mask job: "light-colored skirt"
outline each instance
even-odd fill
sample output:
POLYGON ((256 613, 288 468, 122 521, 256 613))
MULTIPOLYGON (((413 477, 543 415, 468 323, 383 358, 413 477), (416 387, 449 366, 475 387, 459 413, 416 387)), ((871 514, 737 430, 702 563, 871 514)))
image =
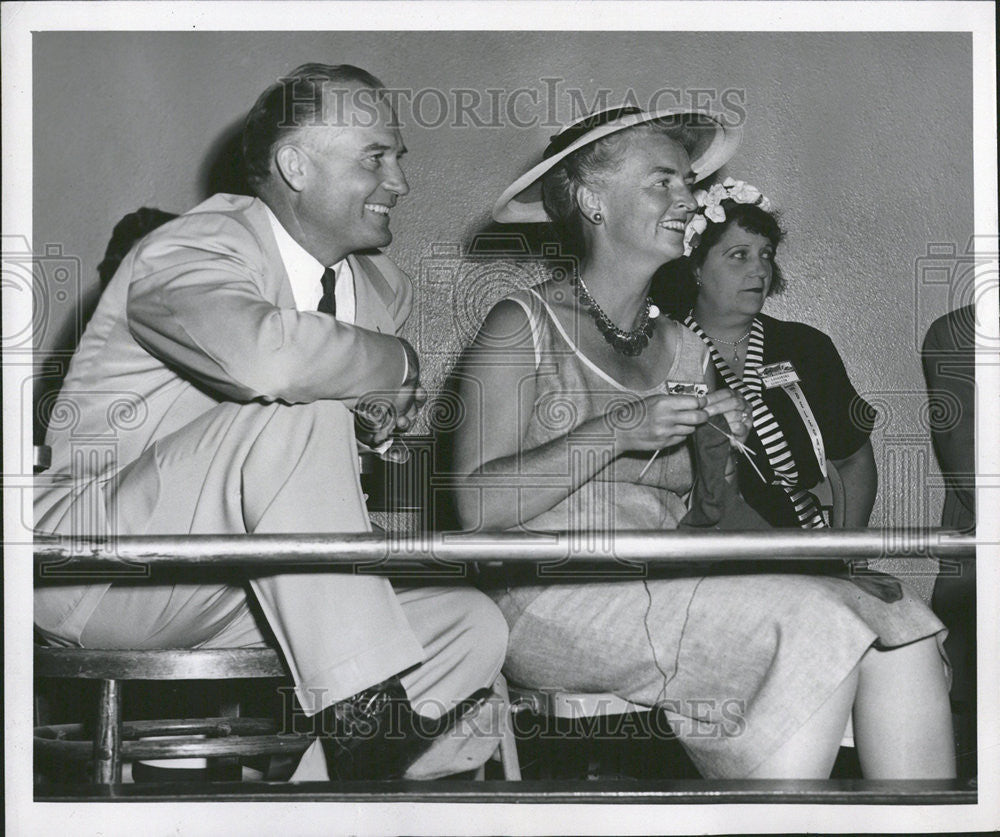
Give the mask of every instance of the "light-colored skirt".
POLYGON ((743 778, 775 751, 832 695, 870 647, 893 648, 936 635, 940 645, 946 633, 943 625, 917 595, 903 584, 903 599, 887 604, 846 580, 804 575, 739 575, 516 587, 491 591, 511 628, 505 671, 513 681, 531 688, 556 688, 578 692, 610 692, 640 705, 663 707, 672 728, 704 777, 743 778))

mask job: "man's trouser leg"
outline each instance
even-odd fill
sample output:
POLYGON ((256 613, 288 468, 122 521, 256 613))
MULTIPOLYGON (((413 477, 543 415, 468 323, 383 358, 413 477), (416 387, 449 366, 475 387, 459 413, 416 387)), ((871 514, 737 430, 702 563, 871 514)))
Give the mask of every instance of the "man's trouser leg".
MULTIPOLYGON (((110 530, 123 534, 367 532, 370 528, 358 480, 357 461, 350 413, 336 401, 301 405, 222 404, 184 428, 160 440, 122 471, 107 493, 110 530)), ((337 573, 302 573, 256 574, 251 583, 271 629, 288 662, 302 708, 308 715, 424 661, 420 626, 411 623, 390 583, 384 578, 337 573)), ((425 608, 423 594, 412 600, 423 616, 446 609, 457 627, 430 626, 427 638, 449 637, 435 656, 475 636, 476 641, 445 667, 460 669, 451 675, 435 674, 432 660, 403 679, 416 709, 450 705, 489 683, 502 658, 506 634, 494 605, 474 590, 442 591, 438 607, 425 608)), ((173 618, 198 629, 206 618, 197 608, 179 607, 173 618)), ((126 589, 149 604, 153 589, 136 585, 126 589)), ((168 596, 184 596, 183 585, 170 585, 168 596)), ((103 600, 84 633, 98 624, 103 600)), ((229 624, 229 629, 240 633, 242 626, 229 624)))
MULTIPOLYGON (((369 524, 358 481, 357 457, 349 412, 338 402, 320 402, 297 406, 223 403, 179 431, 160 439, 121 472, 108 497, 109 523, 116 532, 131 534, 156 534, 368 532, 369 524)), ((287 660, 302 708, 309 715, 423 660, 423 653, 386 578, 315 572, 265 574, 257 571, 250 581, 268 624, 287 660)))
MULTIPOLYGON (((506 623, 487 597, 470 588, 415 587, 396 590, 405 618, 426 651, 426 661, 401 677, 415 710, 434 719, 468 695, 494 681, 503 661, 507 632, 506 623)), ((141 585, 114 585, 105 595, 80 638, 83 647, 104 648, 123 647, 140 649, 180 647, 219 648, 263 646, 268 640, 253 616, 244 588, 228 585, 141 585)), ((462 721, 454 731, 450 731, 413 765, 407 776, 414 778, 432 778, 477 768, 493 752, 499 740, 502 706, 494 698, 487 706, 462 721)), ((296 782, 328 779, 325 757, 319 745, 306 752, 293 778, 296 782)))

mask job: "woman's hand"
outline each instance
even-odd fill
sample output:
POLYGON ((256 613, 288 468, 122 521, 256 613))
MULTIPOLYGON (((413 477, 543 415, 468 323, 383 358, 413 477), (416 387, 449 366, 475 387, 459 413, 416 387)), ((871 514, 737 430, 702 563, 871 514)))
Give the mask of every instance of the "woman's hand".
POLYGON ((656 394, 614 409, 605 416, 605 420, 615 431, 615 448, 617 454, 634 450, 657 450, 678 444, 692 434, 698 426, 708 420, 709 414, 705 408, 709 396, 656 394))
POLYGON ((706 398, 705 410, 709 416, 722 415, 726 418, 730 431, 739 441, 744 442, 749 434, 752 424, 751 418, 752 412, 750 407, 742 395, 728 388, 723 388, 709 392, 706 398))

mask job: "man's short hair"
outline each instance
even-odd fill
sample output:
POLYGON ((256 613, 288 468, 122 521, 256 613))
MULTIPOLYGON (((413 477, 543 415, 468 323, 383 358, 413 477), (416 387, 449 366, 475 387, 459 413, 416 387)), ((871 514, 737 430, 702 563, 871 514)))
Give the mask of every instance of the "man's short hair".
POLYGON ((322 123, 324 98, 324 90, 330 82, 339 84, 341 92, 348 84, 379 91, 385 87, 380 80, 363 69, 350 65, 330 65, 318 63, 307 63, 298 67, 264 91, 248 114, 243 130, 242 147, 247 181, 255 191, 270 177, 270 164, 273 147, 282 139, 305 125, 322 123))

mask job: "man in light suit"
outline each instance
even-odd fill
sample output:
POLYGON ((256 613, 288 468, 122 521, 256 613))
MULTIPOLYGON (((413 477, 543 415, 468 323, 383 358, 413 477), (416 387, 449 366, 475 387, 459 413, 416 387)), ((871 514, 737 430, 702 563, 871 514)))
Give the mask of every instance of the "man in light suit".
MULTIPOLYGON (((256 198, 218 194, 142 239, 109 282, 72 362, 47 430, 53 465, 35 489, 36 530, 69 534, 153 534, 367 532, 371 529, 359 482, 357 443, 380 446, 394 429, 406 430, 423 400, 417 356, 406 341, 396 336, 411 308, 410 280, 378 249, 390 243, 390 211, 409 188, 399 162, 405 147, 379 80, 359 68, 310 64, 263 92, 245 122, 244 157, 256 198)), ((323 727, 341 737, 326 748, 332 771, 343 777, 438 775, 477 767, 491 752, 489 740, 455 744, 421 773, 422 742, 379 751, 380 766, 334 763, 332 752, 351 753, 353 724, 367 725, 369 707, 433 718, 458 713, 471 693, 490 685, 499 672, 506 645, 506 624, 490 600, 469 587, 399 589, 384 578, 314 573, 261 574, 245 585, 153 579, 83 580, 52 572, 35 586, 35 621, 40 632, 52 643, 98 648, 237 647, 276 641, 289 667, 304 714, 326 713, 323 727)), ((324 766, 313 746, 296 778, 316 778, 324 766)))

